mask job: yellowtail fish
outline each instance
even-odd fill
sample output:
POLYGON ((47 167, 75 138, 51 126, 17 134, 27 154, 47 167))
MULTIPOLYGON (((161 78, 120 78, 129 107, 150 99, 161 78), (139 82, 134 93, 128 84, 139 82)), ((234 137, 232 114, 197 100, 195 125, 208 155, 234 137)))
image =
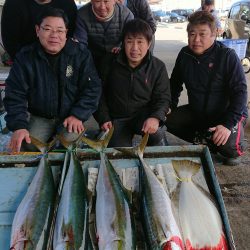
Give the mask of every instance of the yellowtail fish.
MULTIPOLYGON (((60 139, 63 145, 68 148, 66 154, 68 154, 70 159, 69 162, 68 169, 63 185, 60 202, 58 207, 53 238, 53 250, 82 250, 87 249, 88 225, 88 206, 87 195, 83 172, 79 161, 77 158, 75 149, 78 142, 73 143, 75 144, 68 143, 61 138, 60 139)), ((81 136, 80 136, 77 141, 78 141, 81 136)))
POLYGON ((145 134, 139 146, 132 149, 133 150, 125 149, 117 149, 125 153, 136 155, 139 159, 140 164, 139 169, 140 193, 141 213, 143 220, 145 235, 147 239, 148 249, 157 250, 183 250, 184 246, 182 241, 182 237, 173 213, 171 205, 171 201, 161 182, 160 182, 146 162, 143 158, 143 153, 147 143, 148 139, 148 134, 145 134))
POLYGON ((10 249, 13 250, 46 250, 49 235, 49 231, 52 218, 54 201, 56 192, 52 172, 48 162, 48 155, 44 152, 53 145, 54 141, 49 145, 46 145, 31 137, 32 142, 43 154, 41 157, 36 173, 25 195, 17 209, 13 220, 12 227, 10 249))
POLYGON ((107 146, 113 132, 113 127, 107 135, 105 139, 95 142, 87 138, 83 138, 84 142, 94 149, 100 152, 100 165, 96 187, 96 224, 99 250, 131 250, 136 249, 134 223, 131 215, 130 204, 126 191, 121 182, 119 177, 115 171, 114 168, 103 151, 107 146))
POLYGON ((179 197, 179 210, 180 222, 186 247, 187 250, 227 250, 228 248, 225 236, 223 230, 222 221, 219 213, 214 203, 210 194, 196 185, 192 180, 192 177, 200 170, 201 166, 199 163, 188 160, 173 160, 172 163, 177 175, 178 179, 181 183, 179 197))

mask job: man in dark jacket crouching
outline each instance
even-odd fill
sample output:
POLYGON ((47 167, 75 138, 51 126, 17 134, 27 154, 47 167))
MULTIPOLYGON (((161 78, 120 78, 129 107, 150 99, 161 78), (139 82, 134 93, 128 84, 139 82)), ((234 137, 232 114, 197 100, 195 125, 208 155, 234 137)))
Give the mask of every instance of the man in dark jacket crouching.
POLYGON ((149 48, 151 44, 153 32, 149 25, 141 19, 134 19, 125 24, 124 31, 124 50, 121 51, 111 68, 112 70, 104 83, 103 90, 103 94, 99 106, 98 111, 95 116, 100 125, 103 130, 109 129, 114 125, 114 133, 109 145, 113 147, 120 146, 131 146, 134 134, 140 134, 149 133, 149 145, 160 145, 164 135, 164 131, 161 127, 165 119, 165 112, 168 110, 170 102, 170 86, 167 71, 164 63, 157 58, 151 55, 149 48))
POLYGON ((97 109, 99 98, 101 94, 101 83, 96 71, 90 52, 80 44, 66 39, 68 20, 63 11, 58 9, 48 8, 42 14, 36 26, 36 31, 39 42, 23 48, 17 55, 6 82, 6 95, 4 100, 4 104, 7 112, 6 118, 7 126, 13 133, 10 143, 10 149, 14 152, 19 152, 23 141, 30 144, 30 134, 43 142, 45 142, 62 127, 65 131, 66 140, 74 140, 84 129, 83 122, 89 119, 93 112, 97 109))
POLYGON ((166 124, 169 132, 186 140, 192 142, 195 140, 201 141, 205 140, 213 151, 218 152, 225 157, 225 163, 232 165, 237 164, 245 148, 244 141, 244 126, 246 122, 247 115, 247 86, 245 77, 242 66, 238 57, 234 50, 226 47, 221 43, 215 40, 216 36, 216 29, 215 18, 209 13, 205 11, 197 11, 189 17, 189 23, 187 27, 188 37, 188 45, 181 50, 178 56, 170 79, 172 102, 172 112, 167 118, 166 124), (183 82, 187 90, 188 100, 187 105, 177 107, 181 91, 183 90, 183 82))

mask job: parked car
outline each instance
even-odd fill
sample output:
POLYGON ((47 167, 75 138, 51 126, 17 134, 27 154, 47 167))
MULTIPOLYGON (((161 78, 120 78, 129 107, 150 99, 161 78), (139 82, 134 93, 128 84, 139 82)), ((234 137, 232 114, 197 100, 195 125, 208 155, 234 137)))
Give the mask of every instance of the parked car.
POLYGON ((173 22, 184 22, 186 21, 186 17, 184 16, 178 15, 177 13, 171 12, 166 12, 166 15, 170 15, 170 21, 173 22))
POLYGON ((171 16, 167 14, 161 17, 161 22, 166 22, 167 23, 171 22, 171 16))
POLYGON ((176 13, 181 16, 185 16, 187 19, 193 12, 193 10, 191 9, 175 9, 170 11, 173 13, 176 13))
POLYGON ((152 11, 154 19, 159 22, 185 22, 186 20, 187 19, 183 16, 178 15, 178 14, 166 11, 160 10, 156 11, 152 11))
POLYGON ((170 15, 168 15, 167 16, 166 11, 160 10, 156 10, 158 11, 152 11, 153 16, 156 21, 159 22, 170 22, 170 15))
MULTIPOLYGON (((235 3, 230 8, 228 16, 225 22, 225 29, 223 33, 223 38, 226 39, 249 39, 250 37, 250 1, 243 0, 235 3)), ((250 52, 249 41, 248 43, 247 49, 248 55, 250 52)))

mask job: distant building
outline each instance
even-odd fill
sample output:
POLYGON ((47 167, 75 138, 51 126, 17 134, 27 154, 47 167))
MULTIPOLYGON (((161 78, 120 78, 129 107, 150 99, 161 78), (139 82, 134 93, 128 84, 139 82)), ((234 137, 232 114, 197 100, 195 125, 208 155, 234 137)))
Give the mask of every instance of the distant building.
MULTIPOLYGON (((180 9, 192 9, 196 10, 197 9, 201 6, 202 0, 177 0, 173 1, 167 0, 148 0, 149 3, 152 7, 152 9, 161 9, 165 10, 180 9)), ((215 0, 215 8, 218 9, 229 9, 229 8, 233 2, 238 1, 236 0, 215 0)))

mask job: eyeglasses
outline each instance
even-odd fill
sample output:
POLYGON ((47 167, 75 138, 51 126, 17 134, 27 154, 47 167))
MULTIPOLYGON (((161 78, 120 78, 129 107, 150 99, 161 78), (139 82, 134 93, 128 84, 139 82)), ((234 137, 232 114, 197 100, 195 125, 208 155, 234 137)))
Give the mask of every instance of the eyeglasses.
POLYGON ((40 26, 40 27, 44 32, 48 34, 52 34, 54 33, 60 36, 64 35, 67 31, 67 30, 62 29, 54 30, 50 27, 46 27, 40 26))

